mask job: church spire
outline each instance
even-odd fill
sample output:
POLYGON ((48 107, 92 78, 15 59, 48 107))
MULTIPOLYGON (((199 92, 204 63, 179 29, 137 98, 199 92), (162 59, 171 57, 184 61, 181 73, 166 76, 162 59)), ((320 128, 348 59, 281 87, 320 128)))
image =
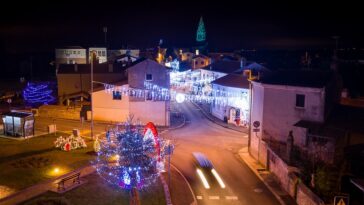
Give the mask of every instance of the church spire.
POLYGON ((198 42, 202 42, 206 41, 206 33, 204 24, 202 16, 200 18, 198 27, 196 35, 196 41, 198 42))

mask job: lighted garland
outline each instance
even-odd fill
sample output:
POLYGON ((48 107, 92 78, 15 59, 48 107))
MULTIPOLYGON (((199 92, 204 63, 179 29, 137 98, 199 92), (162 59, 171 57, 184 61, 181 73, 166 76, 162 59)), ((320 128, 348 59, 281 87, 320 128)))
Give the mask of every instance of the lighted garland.
POLYGON ((27 86, 23 91, 24 101, 25 99, 26 104, 31 105, 35 105, 50 104, 55 102, 56 100, 53 93, 52 84, 48 82, 38 83, 32 83, 28 82, 27 86))
POLYGON ((123 129, 117 127, 108 131, 106 135, 106 139, 100 142, 100 149, 98 153, 96 164, 96 169, 98 174, 109 183, 116 185, 124 189, 143 189, 154 183, 159 175, 159 171, 157 167, 159 156, 155 148, 155 139, 151 138, 147 138, 143 136, 141 127, 132 125, 126 122, 123 129))

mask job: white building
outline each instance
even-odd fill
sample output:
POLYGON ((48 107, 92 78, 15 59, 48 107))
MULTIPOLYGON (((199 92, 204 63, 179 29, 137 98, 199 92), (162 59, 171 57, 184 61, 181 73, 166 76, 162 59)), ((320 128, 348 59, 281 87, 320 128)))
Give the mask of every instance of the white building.
POLYGON ((238 126, 247 126, 249 121, 249 108, 250 104, 249 97, 249 82, 245 76, 236 74, 230 74, 211 82, 213 91, 212 92, 214 99, 211 106, 211 114, 220 119, 225 121, 229 123, 235 124, 238 126))
POLYGON ((62 64, 84 64, 88 63, 86 61, 87 58, 86 49, 83 49, 85 48, 74 46, 76 47, 70 47, 55 49, 55 62, 57 65, 62 64))
POLYGON ((91 52, 95 52, 96 56, 97 60, 98 58, 99 63, 102 63, 107 62, 107 49, 104 47, 91 47, 87 50, 89 50, 88 61, 89 62, 91 62, 91 52))
POLYGON ((128 75, 128 79, 119 82, 115 84, 116 86, 114 90, 109 93, 105 91, 103 86, 98 89, 96 89, 92 95, 92 103, 94 114, 94 120, 121 122, 126 121, 130 114, 134 116, 134 120, 138 120, 145 124, 148 122, 152 122, 158 125, 165 126, 169 126, 170 122, 169 115, 169 101, 159 95, 163 95, 159 92, 154 93, 146 91, 144 85, 145 81, 157 86, 166 89, 169 93, 169 70, 165 67, 150 59, 147 59, 132 66, 127 69, 128 75), (141 92, 136 90, 144 90, 141 92))
POLYGON ((284 71, 277 72, 257 82, 252 81, 252 94, 251 131, 250 152, 254 157, 258 158, 258 149, 262 140, 286 142, 289 132, 292 131, 294 138, 294 144, 301 147, 306 146, 307 142, 306 134, 304 129, 293 125, 302 120, 319 123, 323 123, 330 108, 331 98, 333 95, 332 86, 332 75, 324 72, 302 71, 284 71), (255 124, 260 126, 252 126, 255 121, 255 124))

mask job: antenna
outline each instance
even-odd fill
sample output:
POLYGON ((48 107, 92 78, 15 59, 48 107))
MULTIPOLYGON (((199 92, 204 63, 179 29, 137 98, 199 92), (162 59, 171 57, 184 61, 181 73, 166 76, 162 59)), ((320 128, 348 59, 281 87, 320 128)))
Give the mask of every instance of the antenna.
POLYGON ((107 47, 107 27, 103 27, 104 37, 105 46, 107 47))

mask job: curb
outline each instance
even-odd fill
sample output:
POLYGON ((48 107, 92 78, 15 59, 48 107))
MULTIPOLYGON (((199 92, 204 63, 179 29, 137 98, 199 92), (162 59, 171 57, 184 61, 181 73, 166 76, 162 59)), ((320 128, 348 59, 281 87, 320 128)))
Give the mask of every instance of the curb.
POLYGON ((180 174, 188 186, 192 195, 192 196, 194 200, 191 204, 192 205, 197 205, 197 200, 195 195, 193 191, 191 186, 188 181, 178 168, 176 167, 172 164, 171 165, 178 173, 179 174, 180 174))
POLYGON ((168 131, 178 129, 183 127, 183 125, 184 127, 186 123, 186 119, 184 114, 182 114, 183 120, 183 122, 179 125, 175 127, 169 128, 165 131, 168 131))
POLYGON ((283 201, 278 193, 276 193, 274 189, 266 182, 264 180, 256 169, 248 162, 244 159, 245 158, 240 155, 247 154, 249 155, 249 152, 242 151, 243 148, 239 150, 238 153, 239 158, 243 161, 264 184, 275 197, 279 202, 282 205, 288 205, 283 201))
POLYGON ((159 175, 161 181, 163 185, 165 195, 166 203, 168 205, 173 205, 172 202, 170 194, 169 188, 163 176, 164 175, 159 175))
POLYGON ((227 129, 233 130, 234 131, 246 134, 248 133, 239 130, 233 129, 227 126, 222 125, 218 123, 207 114, 203 108, 202 108, 197 104, 193 102, 190 102, 196 107, 198 107, 205 117, 212 122, 218 125, 227 129))

